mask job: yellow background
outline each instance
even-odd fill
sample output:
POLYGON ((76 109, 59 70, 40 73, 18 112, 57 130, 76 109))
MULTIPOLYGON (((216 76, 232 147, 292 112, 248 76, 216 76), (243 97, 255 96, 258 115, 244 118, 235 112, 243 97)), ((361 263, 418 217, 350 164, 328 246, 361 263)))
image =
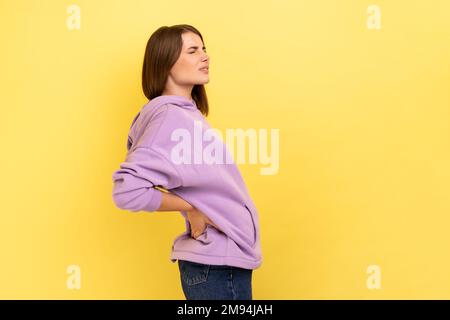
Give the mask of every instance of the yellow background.
POLYGON ((206 85, 211 111, 208 121, 222 132, 227 128, 280 129, 280 167, 277 175, 260 175, 261 164, 239 165, 260 215, 263 265, 253 273, 253 299, 335 299, 450 298, 450 2, 446 0, 312 1, 110 1, 12 1, 1 0, 0 9, 1 162, 0 299, 37 299, 183 299, 178 267, 169 260, 172 240, 184 231, 185 223, 179 212, 131 213, 116 208, 112 200, 112 174, 124 159, 127 133, 133 118, 147 100, 141 91, 141 71, 145 45, 152 32, 162 25, 191 24, 201 30, 211 60, 210 83, 206 85), (67 7, 73 3, 81 8, 81 30, 67 29, 67 7), (367 29, 368 5, 375 4, 381 8, 381 30, 367 29), (370 264, 381 267, 381 289, 369 290, 366 284, 370 264), (81 289, 67 289, 68 265, 81 267, 81 289))

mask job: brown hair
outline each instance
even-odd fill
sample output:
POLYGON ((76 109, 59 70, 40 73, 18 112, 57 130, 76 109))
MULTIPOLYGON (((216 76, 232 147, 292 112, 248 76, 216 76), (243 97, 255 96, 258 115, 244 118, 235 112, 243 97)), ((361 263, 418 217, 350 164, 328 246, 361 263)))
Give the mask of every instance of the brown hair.
MULTIPOLYGON (((165 87, 169 72, 177 60, 182 50, 182 34, 186 32, 192 32, 198 35, 203 43, 203 38, 200 32, 194 26, 184 24, 169 26, 163 26, 157 29, 150 37, 147 43, 143 64, 142 77, 142 85, 145 96, 150 100, 161 95, 165 87)), ((209 110, 206 92, 204 85, 194 85, 191 93, 192 97, 201 113, 207 116, 209 110)))

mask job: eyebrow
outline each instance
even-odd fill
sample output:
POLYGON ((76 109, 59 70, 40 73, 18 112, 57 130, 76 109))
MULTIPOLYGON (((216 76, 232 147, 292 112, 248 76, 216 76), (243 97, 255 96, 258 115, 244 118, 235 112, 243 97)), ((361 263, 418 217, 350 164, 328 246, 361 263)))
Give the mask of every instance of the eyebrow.
MULTIPOLYGON (((196 46, 192 46, 188 48, 188 50, 194 48, 192 49, 197 49, 200 47, 196 46)), ((201 48, 206 49, 206 47, 204 46, 201 48)))

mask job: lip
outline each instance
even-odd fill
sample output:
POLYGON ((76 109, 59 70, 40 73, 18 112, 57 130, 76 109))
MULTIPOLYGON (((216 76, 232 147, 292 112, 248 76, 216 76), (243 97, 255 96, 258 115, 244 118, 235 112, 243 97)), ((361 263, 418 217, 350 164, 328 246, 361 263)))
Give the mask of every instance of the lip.
POLYGON ((209 73, 209 67, 202 67, 204 68, 200 68, 199 71, 201 71, 205 73, 209 73))

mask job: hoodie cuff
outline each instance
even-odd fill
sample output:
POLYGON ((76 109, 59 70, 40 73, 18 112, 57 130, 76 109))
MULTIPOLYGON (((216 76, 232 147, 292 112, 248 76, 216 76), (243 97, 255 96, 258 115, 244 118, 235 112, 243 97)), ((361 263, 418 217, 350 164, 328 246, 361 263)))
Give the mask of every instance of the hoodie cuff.
POLYGON ((159 190, 155 188, 152 188, 151 193, 151 198, 147 205, 143 208, 144 211, 153 212, 157 210, 161 205, 162 201, 162 191, 159 190))

